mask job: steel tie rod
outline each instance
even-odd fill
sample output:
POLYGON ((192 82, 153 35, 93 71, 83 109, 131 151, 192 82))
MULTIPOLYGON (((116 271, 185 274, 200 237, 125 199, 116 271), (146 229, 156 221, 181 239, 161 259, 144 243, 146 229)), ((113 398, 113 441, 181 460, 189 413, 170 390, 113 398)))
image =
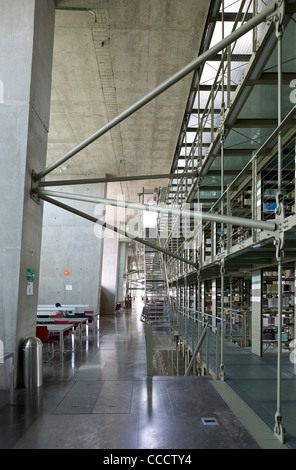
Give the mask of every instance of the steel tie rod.
POLYGON ((196 220, 200 220, 225 223, 233 225, 260 229, 274 232, 277 228, 277 224, 275 220, 269 221, 256 220, 239 217, 207 213, 197 210, 196 211, 192 210, 180 209, 168 206, 161 206, 138 203, 104 198, 93 196, 86 196, 79 194, 68 193, 61 191, 54 191, 42 189, 35 189, 32 193, 42 198, 46 196, 69 199, 100 204, 104 204, 119 207, 123 207, 136 210, 142 210, 152 212, 163 213, 169 215, 174 215, 182 217, 189 217, 196 220))

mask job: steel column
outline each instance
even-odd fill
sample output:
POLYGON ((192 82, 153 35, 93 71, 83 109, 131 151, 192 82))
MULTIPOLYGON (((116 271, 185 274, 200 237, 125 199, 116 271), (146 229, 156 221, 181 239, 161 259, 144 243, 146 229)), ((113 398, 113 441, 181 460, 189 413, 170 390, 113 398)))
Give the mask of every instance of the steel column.
POLYGON ((221 346, 220 369, 220 378, 221 380, 225 380, 225 376, 224 355, 224 349, 225 327, 225 321, 224 300, 224 277, 225 273, 224 260, 225 259, 221 260, 220 270, 221 276, 221 343, 220 348, 221 346))
MULTIPOLYGON (((283 294, 282 279, 282 266, 284 253, 283 251, 284 235, 277 240, 278 244, 277 246, 278 274, 278 340, 277 363, 277 409, 275 415, 275 420, 274 433, 283 444, 285 441, 282 411, 281 407, 282 395, 282 298, 283 294)), ((280 125, 282 118, 282 38, 283 32, 282 19, 278 18, 276 22, 276 33, 278 41, 278 125, 280 125)), ((278 182, 277 205, 277 217, 281 219, 285 218, 284 203, 284 198, 282 188, 282 133, 279 129, 278 136, 278 182)))
MULTIPOLYGON (((257 218, 257 165, 258 161, 257 154, 252 160, 252 218, 255 219, 257 218)), ((257 234, 255 229, 253 227, 252 232, 253 241, 256 242, 257 238, 257 234)))

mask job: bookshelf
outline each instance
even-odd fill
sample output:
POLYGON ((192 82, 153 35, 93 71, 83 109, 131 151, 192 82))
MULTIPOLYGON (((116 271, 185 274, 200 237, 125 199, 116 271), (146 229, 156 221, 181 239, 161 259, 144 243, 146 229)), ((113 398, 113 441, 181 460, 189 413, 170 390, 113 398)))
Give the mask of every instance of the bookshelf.
MULTIPOLYGON (((278 279, 276 270, 263 270, 263 295, 262 310, 263 314, 262 323, 262 346, 263 354, 272 344, 277 345, 279 331, 278 316, 278 279)), ((289 343, 294 337, 294 315, 295 293, 294 269, 285 268, 287 269, 283 269, 283 277, 282 284, 283 288, 282 307, 282 324, 280 328, 282 336, 283 347, 289 348, 289 343)))

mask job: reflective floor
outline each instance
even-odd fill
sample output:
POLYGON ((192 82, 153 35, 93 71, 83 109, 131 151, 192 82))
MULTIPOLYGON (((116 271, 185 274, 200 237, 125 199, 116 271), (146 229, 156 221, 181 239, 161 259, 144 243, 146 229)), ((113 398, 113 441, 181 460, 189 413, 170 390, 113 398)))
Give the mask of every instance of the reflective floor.
POLYGON ((144 328, 139 319, 142 306, 136 306, 118 315, 101 317, 99 332, 82 338, 81 343, 76 343, 74 352, 68 352, 61 363, 57 352, 55 359, 43 365, 43 386, 38 389, 21 389, 15 391, 15 403, 13 407, 9 405, 9 392, 0 391, 0 449, 253 449, 282 447, 262 421, 257 419, 225 383, 218 383, 207 377, 159 377, 147 378, 144 328), (255 427, 257 431, 256 439, 248 432, 255 427), (228 406, 234 404, 234 411, 228 406), (244 425, 244 413, 247 420, 244 425))

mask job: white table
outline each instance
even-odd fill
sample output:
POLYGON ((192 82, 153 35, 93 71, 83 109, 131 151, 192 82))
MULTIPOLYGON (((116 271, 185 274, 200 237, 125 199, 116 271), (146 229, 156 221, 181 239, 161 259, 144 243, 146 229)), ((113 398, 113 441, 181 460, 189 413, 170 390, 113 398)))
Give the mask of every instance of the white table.
MULTIPOLYGON (((99 317, 99 313, 93 313, 77 312, 76 315, 69 315, 65 318, 79 318, 78 316, 79 314, 83 315, 82 319, 83 318, 87 317, 92 319, 92 329, 93 333, 95 332, 96 328, 99 329, 99 320, 98 322, 99 317), (95 319, 96 316, 96 321, 95 319)), ((89 327, 89 324, 88 325, 89 327)))
POLYGON ((74 324, 59 324, 61 325, 56 324, 50 325, 52 324, 47 324, 47 331, 50 332, 57 332, 59 333, 60 353, 60 360, 63 361, 64 357, 63 357, 65 352, 64 343, 64 332, 65 332, 71 329, 72 331, 72 348, 74 348, 74 324))
MULTIPOLYGON (((38 314, 37 319, 37 323, 42 324, 49 324, 54 323, 58 324, 60 322, 69 321, 70 325, 77 323, 85 323, 86 327, 86 336, 88 336, 88 319, 85 317, 70 316, 66 317, 56 318, 46 318, 42 316, 40 317, 38 314)), ((82 336, 82 330, 81 327, 79 332, 80 336, 80 340, 82 336)))
POLYGON ((65 312, 66 315, 68 313, 66 312, 76 313, 75 307, 70 309, 66 307, 52 307, 48 308, 42 307, 41 308, 37 308, 37 315, 46 315, 50 314, 53 315, 61 312, 61 313, 65 312))
POLYGON ((90 313, 89 313, 86 311, 80 312, 79 309, 78 310, 76 306, 77 311, 76 311, 75 315, 71 314, 68 315, 67 318, 76 318, 80 315, 83 315, 83 317, 88 317, 92 319, 92 331, 95 332, 96 328, 99 329, 99 320, 98 322, 99 317, 99 313, 94 312, 90 313), (95 317, 97 317, 96 320, 95 322, 95 317))
POLYGON ((99 329, 99 313, 84 313, 85 316, 88 317, 92 318, 92 329, 94 333, 96 328, 99 329), (97 317, 96 320, 95 322, 95 317, 97 317))
POLYGON ((69 304, 61 306, 62 307, 56 307, 55 304, 41 304, 37 306, 37 309, 44 310, 59 309, 63 308, 69 310, 78 309, 76 308, 83 309, 90 309, 90 306, 86 304, 80 304, 82 305, 77 304, 73 304, 69 305, 69 304))
MULTIPOLYGON (((88 336, 88 318, 84 316, 82 317, 80 317, 76 315, 70 315, 66 317, 65 318, 64 320, 68 321, 71 323, 78 323, 85 324, 86 326, 86 336, 88 336)), ((80 338, 81 340, 82 332, 82 328, 80 328, 80 338)))
POLYGON ((3 355, 0 355, 0 363, 4 363, 6 360, 10 360, 10 405, 13 405, 14 403, 14 352, 4 352, 3 355))

